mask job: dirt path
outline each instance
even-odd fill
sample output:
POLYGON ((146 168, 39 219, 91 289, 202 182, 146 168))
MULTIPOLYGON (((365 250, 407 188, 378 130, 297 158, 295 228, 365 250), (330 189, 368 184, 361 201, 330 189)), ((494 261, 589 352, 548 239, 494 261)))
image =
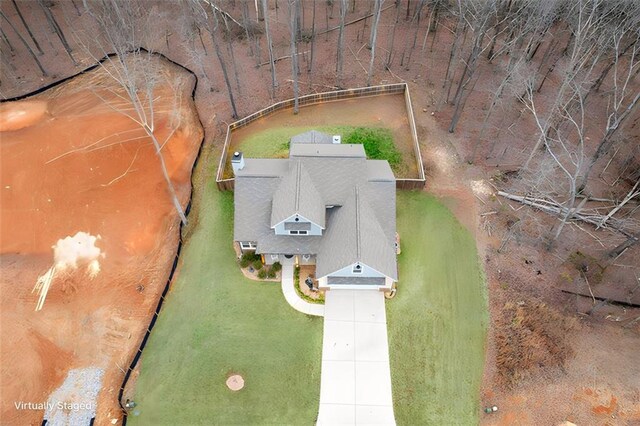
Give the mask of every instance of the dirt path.
MULTIPOLYGON (((177 214, 171 203, 158 160, 149 139, 132 120, 104 103, 115 96, 104 90, 114 82, 99 68, 22 102, 3 104, 0 111, 1 141, 0 148, 2 188, 0 194, 2 222, 0 244, 1 296, 2 424, 40 424, 43 410, 15 410, 14 401, 46 402, 51 392, 62 384, 69 369, 96 367, 106 370, 98 398, 98 418, 119 418, 117 394, 123 375, 139 343, 169 272, 179 237, 177 214), (30 293, 38 277, 53 264, 51 247, 58 240, 80 231, 100 237, 97 244, 103 254, 98 275, 92 280, 82 270, 70 271, 55 278, 42 311, 34 312, 37 296, 30 293)), ((163 151, 170 177, 184 206, 191 190, 190 174, 203 134, 190 96, 195 80, 188 72, 157 58, 166 82, 172 81, 177 91, 175 99, 172 87, 164 83, 155 88, 157 134, 161 140, 170 137, 163 151)))

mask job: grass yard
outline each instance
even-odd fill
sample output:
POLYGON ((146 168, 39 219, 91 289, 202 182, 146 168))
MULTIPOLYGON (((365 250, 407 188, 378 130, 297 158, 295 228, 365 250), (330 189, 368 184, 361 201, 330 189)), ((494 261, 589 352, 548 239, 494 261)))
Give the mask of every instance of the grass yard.
POLYGON ((388 328, 395 417, 399 425, 431 424, 436 425, 462 425, 479 424, 479 392, 483 370, 485 337, 488 319, 485 286, 477 255, 474 238, 454 217, 449 210, 435 199, 421 192, 402 192, 398 193, 397 227, 401 237, 402 253, 399 257, 399 290, 395 298, 387 302, 388 328))
MULTIPOLYGON (((292 136, 314 129, 331 135, 336 134, 342 135, 342 143, 363 144, 368 158, 373 159, 384 159, 388 160, 392 169, 397 176, 404 176, 409 168, 408 164, 414 160, 412 155, 405 159, 394 143, 393 134, 389 129, 378 127, 332 126, 297 126, 295 127, 282 127, 266 129, 256 133, 249 134, 236 144, 232 141, 233 151, 242 151, 246 158, 287 158, 289 154, 289 141, 292 136)), ((229 163, 225 171, 229 178, 233 175, 229 163)))
POLYGON ((197 212, 199 223, 183 249, 179 275, 171 290, 141 359, 141 370, 134 396, 140 416, 129 416, 129 425, 294 424, 314 424, 318 412, 322 342, 322 319, 309 317, 293 310, 285 301, 278 283, 261 283, 246 279, 237 268, 232 247, 233 192, 219 193, 215 186, 208 184, 197 212), (237 393, 228 390, 224 382, 231 373, 242 374, 246 387, 237 393))

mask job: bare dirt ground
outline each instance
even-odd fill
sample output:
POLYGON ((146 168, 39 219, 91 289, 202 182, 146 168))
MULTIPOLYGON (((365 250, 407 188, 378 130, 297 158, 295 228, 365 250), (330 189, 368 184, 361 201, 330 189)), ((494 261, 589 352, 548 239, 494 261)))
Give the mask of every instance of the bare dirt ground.
MULTIPOLYGON (((2 209, 0 248, 2 287, 1 298, 2 424, 41 424, 42 410, 17 411, 13 401, 42 402, 63 382, 68 371, 74 368, 97 367, 106 369, 98 402, 98 419, 120 418, 117 395, 123 376, 140 341, 166 281, 179 238, 179 224, 152 144, 138 125, 121 113, 106 105, 104 100, 112 101, 118 92, 103 70, 99 68, 22 102, 3 104, 0 113, 3 117, 0 150, 2 188, 0 194, 2 209), (78 270, 55 278, 42 311, 34 312, 37 296, 31 292, 37 280, 53 263, 51 247, 56 240, 83 231, 102 237, 97 244, 105 256, 100 260, 101 270, 93 280, 78 270), (116 90, 109 95, 106 86, 116 90)), ((184 206, 189 198, 191 169, 203 135, 190 95, 195 81, 188 72, 157 58, 168 81, 176 85, 161 84, 156 88, 158 137, 170 137, 163 151, 169 174, 184 206), (170 136, 174 88, 181 99, 174 107, 180 118, 176 131, 170 136)))
MULTIPOLYGON (((503 241, 509 215, 493 195, 494 191, 485 174, 463 163, 455 147, 460 142, 428 114, 416 114, 420 136, 429 141, 421 146, 429 178, 427 191, 438 195, 464 225, 477 236, 479 254, 486 270, 491 320, 487 348, 487 356, 481 400, 482 407, 499 406, 498 413, 483 416, 482 424, 492 425, 537 424, 559 424, 565 420, 580 424, 634 425, 640 423, 640 390, 637 385, 640 369, 636 359, 640 328, 637 324, 624 327, 640 315, 640 310, 605 304, 597 309, 589 316, 582 314, 593 306, 590 299, 578 298, 561 293, 568 277, 575 282, 580 281, 579 273, 565 260, 576 246, 583 250, 593 243, 589 236, 576 229, 568 230, 572 235, 551 254, 527 241, 513 242, 501 253, 497 252, 503 241), (509 327, 514 319, 527 324, 513 333, 509 327), (524 316, 510 316, 509 311, 523 305, 524 316), (495 209, 500 213, 495 215, 480 216, 495 209), (513 377, 513 383, 505 383, 505 377, 513 377), (536 310, 527 316, 527 306, 536 310), (461 176, 463 180, 454 180, 451 176, 461 176), (491 219, 491 225, 486 225, 487 218, 491 219), (557 348, 563 353, 553 353, 557 348)), ((602 285, 631 283, 640 253, 636 247, 616 260, 615 264, 607 269, 602 279, 602 285)), ((538 219, 552 227, 552 222, 540 213, 538 219)))
MULTIPOLYGON (((599 230, 594 241, 592 228, 568 226, 553 252, 545 252, 536 236, 552 227, 554 219, 493 197, 493 185, 508 186, 512 183, 496 180, 523 162, 536 135, 533 120, 510 95, 500 101, 480 138, 490 99, 498 84, 507 59, 489 64, 483 59, 477 72, 480 76, 454 135, 446 132, 454 107, 445 103, 442 89, 455 23, 443 21, 421 49, 425 28, 418 33, 418 46, 409 65, 400 66, 403 48, 413 39, 413 29, 401 10, 396 28, 394 47, 389 44, 396 15, 394 8, 382 12, 373 84, 404 81, 409 82, 428 179, 427 190, 439 196, 477 237, 479 252, 486 271, 491 319, 481 405, 498 405, 498 413, 482 416, 485 424, 557 424, 567 419, 579 424, 639 424, 640 403, 637 349, 640 345, 640 323, 631 324, 640 312, 609 303, 598 307, 589 315, 582 315, 594 306, 590 299, 566 295, 559 290, 569 285, 583 285, 579 272, 566 261, 578 249, 604 263, 605 253, 621 241, 620 237, 599 230), (508 230, 518 218, 523 220, 523 232, 504 243, 508 230), (530 310, 539 316, 547 313, 556 323, 530 321, 530 310), (393 51, 390 69, 384 67, 388 51, 393 51), (558 336, 560 331, 567 331, 553 341, 544 336, 558 336), (553 345, 568 349, 558 353, 553 345)), ((194 70, 199 78, 195 103, 206 133, 204 157, 213 174, 216 154, 221 148, 227 123, 233 120, 225 86, 209 37, 203 29, 202 39, 188 30, 182 9, 173 3, 147 1, 145 18, 154 22, 146 46, 194 70), (207 54, 190 56, 188 47, 202 45, 207 54)), ((24 6, 26 20, 43 24, 31 26, 36 37, 46 41, 41 59, 50 76, 40 76, 31 59, 19 47, 2 70, 0 94, 5 98, 24 94, 78 71, 94 61, 71 40, 78 66, 73 64, 47 26, 35 1, 24 6)), ((229 66, 240 117, 292 96, 291 65, 289 58, 276 62, 278 86, 274 95, 270 94, 270 71, 267 62, 265 36, 260 36, 260 55, 252 41, 233 38, 236 66, 229 66)), ((310 43, 300 43, 301 93, 306 94, 336 88, 335 60, 338 31, 317 36, 312 73, 307 73, 310 43)), ((57 353, 40 365, 37 350, 25 350, 23 365, 35 365, 57 382, 64 380, 60 366, 75 362, 77 356, 70 348, 85 337, 75 333, 61 349, 46 342, 51 330, 38 331, 40 322, 28 322, 16 313, 14 321, 24 346, 31 329, 40 333, 31 338, 42 353, 57 353)), ((594 174, 589 186, 598 196, 619 197, 612 183, 628 158, 638 158, 639 116, 637 109, 620 132, 619 150, 605 174, 594 174)), ((341 87, 364 86, 370 53, 366 47, 370 26, 370 18, 346 28, 345 72, 341 87)), ((608 265, 601 279, 602 292, 613 286, 633 290, 640 272, 640 247, 636 246, 608 265)), ((3 256, 3 269, 13 268, 13 276, 25 283, 20 298, 35 298, 29 292, 36 276, 48 267, 50 242, 42 240, 39 255, 19 256, 25 266, 11 266, 14 255, 3 256)), ((592 155, 606 120, 608 97, 605 83, 601 92, 590 96, 588 104, 587 155, 592 155)), ((75 11, 70 2, 58 2, 51 8, 67 32, 94 34, 89 13, 75 11)), ((269 2, 275 54, 279 58, 289 54, 286 5, 269 2)), ((57 287, 42 313, 57 311, 59 325, 85 318, 55 305, 89 290, 90 286, 79 285, 76 293, 64 296, 57 287)), ((320 30, 336 26, 340 15, 336 3, 316 2, 316 25, 320 30)), ((562 60, 540 93, 541 109, 557 88, 562 60)), ((372 1, 357 1, 346 21, 362 17, 371 10, 372 1)), ((150 307, 139 307, 137 323, 129 322, 122 329, 146 326, 150 307)), ((123 301, 123 292, 103 285, 105 300, 123 301)), ((242 1, 224 7, 239 20, 242 1)), ((0 6, 13 22, 19 22, 8 1, 0 6)), ((305 2, 304 28, 310 28, 311 2, 305 2)), ((171 257, 168 252, 163 263, 158 256, 150 267, 162 269, 171 257)), ((109 315, 99 310, 77 307, 88 316, 109 315)), ((14 34, 7 30, 11 43, 21 46, 14 34)), ((595 167, 602 171, 609 159, 603 159, 595 167)), ((3 290, 3 334, 5 327, 5 294, 3 290)), ((141 297, 133 290, 127 290, 129 298, 141 297)), ((25 307, 24 318, 31 314, 31 304, 25 307)), ((38 237, 17 229, 35 242, 38 237)), ((459 60, 454 82, 463 68, 459 60)), ((131 357, 122 355, 122 364, 128 363, 131 357)), ((231 64, 228 50, 222 54, 231 64)), ((109 273, 107 265, 99 281, 109 273)), ((255 10, 249 8, 250 15, 255 20, 255 10)), ((144 299, 153 299, 146 289, 144 299)), ((114 395, 107 403, 113 408, 114 395)), ((107 254, 115 248, 104 246, 107 254)))

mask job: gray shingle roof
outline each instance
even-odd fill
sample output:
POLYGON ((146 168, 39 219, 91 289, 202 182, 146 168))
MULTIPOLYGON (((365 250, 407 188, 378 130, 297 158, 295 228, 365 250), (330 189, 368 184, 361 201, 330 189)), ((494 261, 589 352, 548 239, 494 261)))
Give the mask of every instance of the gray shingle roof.
POLYGON ((239 177, 280 177, 284 175, 289 168, 289 159, 261 159, 245 158, 245 167, 234 174, 239 177))
MULTIPOLYGON (((397 281, 396 255, 394 246, 395 228, 391 239, 388 228, 386 233, 373 210, 373 205, 367 200, 369 192, 357 186, 352 188, 353 194, 342 207, 334 208, 335 211, 324 235, 317 258, 316 273, 317 277, 323 277, 358 262, 362 263, 397 281)), ((393 196, 393 213, 395 217, 395 196, 393 196)), ((384 209, 389 209, 390 205, 386 205, 384 209)), ((395 219, 392 226, 395 227, 395 219)), ((395 195, 395 187, 393 191, 395 195)))
POLYGON ((291 144, 302 143, 307 144, 311 143, 320 144, 333 144, 333 136, 314 130, 306 132, 296 135, 291 138, 291 144))
MULTIPOLYGON (((244 169, 237 173, 235 185, 234 236, 235 241, 256 241, 258 253, 300 254, 317 255, 317 276, 322 277, 359 261, 397 281, 397 269, 394 243, 396 228, 395 208, 396 204, 395 179, 387 161, 367 160, 365 156, 353 155, 350 147, 343 151, 346 156, 337 156, 337 150, 323 151, 323 154, 305 155, 295 155, 294 147, 307 145, 292 145, 291 159, 246 159, 244 169), (325 227, 324 236, 300 236, 276 235, 271 227, 275 220, 282 221, 296 212, 317 224, 325 227), (337 206, 328 210, 325 206, 337 206)), ((332 145, 325 147, 344 147, 349 145, 332 145)))
POLYGON ((290 149, 290 158, 297 157, 331 157, 354 158, 366 158, 366 154, 362 144, 291 144, 290 149))
POLYGON ((325 227, 325 204, 321 196, 301 161, 290 161, 290 168, 286 175, 282 178, 280 184, 273 195, 273 199, 270 226, 273 227, 292 216, 297 214, 323 228, 325 227))

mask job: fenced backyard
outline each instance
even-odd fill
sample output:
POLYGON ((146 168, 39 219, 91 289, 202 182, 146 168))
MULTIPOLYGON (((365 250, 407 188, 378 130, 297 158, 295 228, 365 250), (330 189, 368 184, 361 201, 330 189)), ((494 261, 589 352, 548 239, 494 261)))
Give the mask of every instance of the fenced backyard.
POLYGON ((392 138, 403 159, 403 164, 395 171, 398 189, 421 189, 425 183, 425 175, 418 142, 410 96, 407 85, 401 83, 320 93, 299 97, 300 112, 295 116, 292 111, 294 99, 279 102, 237 121, 229 124, 216 176, 216 184, 220 190, 233 190, 234 181, 230 166, 229 153, 239 150, 244 151, 247 157, 256 156, 277 158, 287 154, 289 137, 311 129, 338 134, 348 133, 362 127, 389 129, 392 134, 392 138))

